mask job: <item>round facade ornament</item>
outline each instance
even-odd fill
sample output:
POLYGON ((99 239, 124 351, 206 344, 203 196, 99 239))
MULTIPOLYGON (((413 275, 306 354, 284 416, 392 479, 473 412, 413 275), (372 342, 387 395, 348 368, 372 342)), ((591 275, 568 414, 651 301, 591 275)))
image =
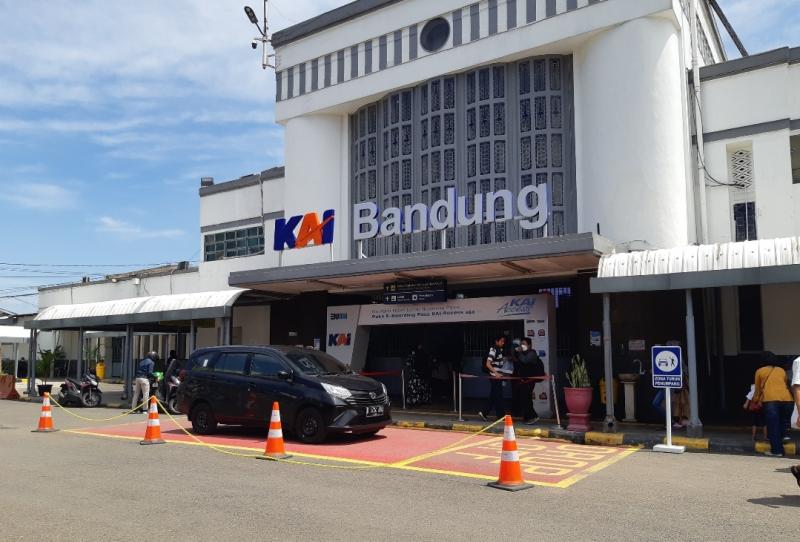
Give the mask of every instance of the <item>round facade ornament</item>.
POLYGON ((438 17, 429 21, 424 25, 420 35, 420 43, 423 49, 429 52, 433 52, 442 48, 448 40, 450 33, 450 26, 447 20, 441 17, 438 17))

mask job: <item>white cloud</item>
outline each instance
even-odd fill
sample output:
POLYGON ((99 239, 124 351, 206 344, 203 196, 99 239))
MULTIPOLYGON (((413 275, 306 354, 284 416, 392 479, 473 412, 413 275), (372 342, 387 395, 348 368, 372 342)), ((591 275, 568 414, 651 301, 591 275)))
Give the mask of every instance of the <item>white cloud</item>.
POLYGON ((77 200, 76 192, 59 185, 50 183, 35 183, 16 183, 4 189, 0 194, 0 201, 4 201, 17 206, 37 210, 52 210, 65 209, 74 206, 77 200))
POLYGON ((147 229, 137 225, 107 216, 103 216, 98 219, 97 232, 109 233, 124 239, 141 239, 172 238, 179 237, 184 235, 183 230, 177 229, 147 229))

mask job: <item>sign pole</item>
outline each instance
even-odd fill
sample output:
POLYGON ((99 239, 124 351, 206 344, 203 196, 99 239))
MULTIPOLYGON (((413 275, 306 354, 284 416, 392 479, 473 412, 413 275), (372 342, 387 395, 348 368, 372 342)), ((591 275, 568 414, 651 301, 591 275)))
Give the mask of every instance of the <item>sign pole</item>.
POLYGON ((682 353, 680 347, 674 346, 652 346, 652 363, 653 387, 664 390, 665 396, 666 426, 666 443, 655 445, 652 451, 665 453, 680 454, 685 453, 685 447, 673 445, 672 436, 672 416, 671 395, 672 389, 683 389, 682 353))
POLYGON ((665 390, 666 424, 666 444, 668 447, 672 447, 672 423, 671 400, 671 392, 670 388, 665 390))

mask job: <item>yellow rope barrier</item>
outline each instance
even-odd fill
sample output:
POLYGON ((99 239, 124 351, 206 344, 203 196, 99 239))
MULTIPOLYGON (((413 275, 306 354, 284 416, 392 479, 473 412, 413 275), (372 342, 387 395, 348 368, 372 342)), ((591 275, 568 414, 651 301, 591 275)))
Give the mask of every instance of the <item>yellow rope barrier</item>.
POLYGON ((148 403, 150 399, 147 399, 139 405, 121 414, 106 418, 91 418, 83 416, 73 412, 69 409, 59 403, 50 395, 50 401, 57 406, 69 414, 79 419, 87 421, 110 421, 124 417, 137 410, 144 408, 148 403))
MULTIPOLYGON (((318 463, 288 459, 270 458, 270 459, 278 462, 308 466, 346 470, 362 470, 378 468, 390 468, 402 466, 442 453, 459 446, 468 440, 477 436, 487 431, 491 428, 499 423, 505 421, 503 417, 478 431, 456 442, 428 453, 391 463, 381 464, 352 466, 342 465, 335 465, 318 463)), ((191 433, 170 414, 168 410, 164 408, 166 414, 174 424, 178 426, 184 433, 200 445, 225 454, 239 457, 258 458, 263 457, 263 454, 248 454, 231 451, 203 441, 195 435, 191 433)), ((158 404, 165 407, 157 397, 158 404)), ((331 458, 331 461, 336 461, 338 458, 331 458)))

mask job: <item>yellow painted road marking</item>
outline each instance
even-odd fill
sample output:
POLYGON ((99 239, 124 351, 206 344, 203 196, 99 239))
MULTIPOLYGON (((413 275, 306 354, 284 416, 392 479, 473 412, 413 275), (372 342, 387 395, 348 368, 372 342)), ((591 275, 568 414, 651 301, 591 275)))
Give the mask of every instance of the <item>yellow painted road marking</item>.
MULTIPOLYGON (((496 480, 496 476, 482 474, 431 468, 411 465, 414 463, 451 452, 456 452, 473 447, 487 447, 497 444, 502 441, 502 437, 498 436, 482 442, 474 442, 440 450, 406 459, 393 463, 386 463, 373 461, 299 452, 288 450, 291 454, 301 458, 321 460, 382 468, 426 473, 484 480, 496 480)), ((636 452, 638 447, 617 451, 613 456, 606 460, 588 467, 583 471, 566 479, 557 482, 535 481, 528 480, 527 482, 538 486, 565 489, 585 478, 623 459, 636 452)), ((81 435, 139 441, 141 437, 122 435, 114 435, 84 430, 65 430, 63 432, 81 435)), ((260 447, 252 447, 236 445, 214 444, 213 446, 232 450, 251 451, 260 451, 260 447)), ((171 439, 167 437, 165 441, 171 444, 179 444, 204 447, 207 443, 171 439)), ((573 445, 577 448, 581 448, 585 445, 573 445)))

